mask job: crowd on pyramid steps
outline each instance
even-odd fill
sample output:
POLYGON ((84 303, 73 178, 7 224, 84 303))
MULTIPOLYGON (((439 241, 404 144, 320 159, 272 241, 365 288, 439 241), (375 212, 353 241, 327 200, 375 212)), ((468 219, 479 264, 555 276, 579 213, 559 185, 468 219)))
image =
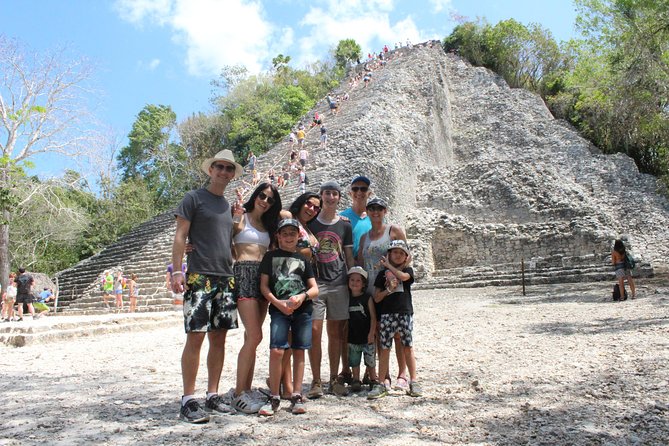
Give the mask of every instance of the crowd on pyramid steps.
POLYGON ((289 410, 294 414, 306 413, 308 399, 315 400, 328 393, 340 396, 362 392, 371 400, 383 398, 390 392, 399 392, 415 397, 422 395, 413 346, 413 311, 411 289, 414 279, 410 252, 403 228, 385 223, 388 203, 372 193, 372 180, 363 175, 355 176, 345 190, 333 180, 322 183, 317 192, 304 191, 284 210, 279 187, 269 181, 261 181, 245 200, 240 193, 232 205, 223 196, 230 181, 242 175, 244 169, 229 150, 223 150, 202 163, 201 169, 210 177, 207 187, 187 193, 175 211, 176 227, 172 256, 171 288, 175 295, 183 294, 183 309, 186 340, 181 358, 183 385, 180 419, 193 423, 207 423, 211 414, 240 412, 270 417, 279 410, 282 398, 290 401, 289 410), (227 330, 239 328, 238 317, 244 326, 244 342, 239 352, 234 388, 224 394, 219 394, 219 382, 222 374, 227 330), (252 389, 258 346, 262 339, 262 327, 268 313, 270 327, 268 389, 252 389), (197 400, 195 387, 201 347, 206 337, 209 344, 207 359, 207 387, 203 405, 197 400), (324 381, 321 373, 323 329, 328 332, 327 349, 329 370, 324 381), (312 371, 310 388, 303 392, 302 385, 307 357, 312 371), (352 201, 351 207, 340 212, 339 206, 343 193, 348 193, 352 201), (395 345, 397 375, 391 372, 390 352, 395 345), (187 267, 182 269, 185 254, 187 267))
MULTIPOLYGON (((293 185, 301 193, 305 192, 309 183, 307 161, 310 155, 310 149, 316 147, 326 150, 328 142, 328 132, 324 116, 316 110, 309 118, 304 118, 297 122, 286 137, 285 144, 282 155, 265 170, 260 172, 258 162, 258 157, 252 150, 248 152, 241 182, 238 192, 243 197, 247 197, 260 182, 268 182, 281 190, 293 185), (307 137, 312 130, 318 134, 318 138, 312 143, 307 142, 307 137)), ((351 69, 348 80, 344 82, 345 88, 329 92, 316 106, 323 104, 327 107, 329 117, 335 117, 341 112, 347 102, 356 95, 356 90, 367 88, 371 82, 375 71, 382 69, 391 61, 404 55, 402 50, 414 48, 408 38, 405 46, 398 42, 392 50, 387 44, 378 52, 369 52, 365 61, 357 60, 357 69, 351 69)), ((435 45, 439 45, 439 41, 428 41, 420 44, 430 48, 435 45)))

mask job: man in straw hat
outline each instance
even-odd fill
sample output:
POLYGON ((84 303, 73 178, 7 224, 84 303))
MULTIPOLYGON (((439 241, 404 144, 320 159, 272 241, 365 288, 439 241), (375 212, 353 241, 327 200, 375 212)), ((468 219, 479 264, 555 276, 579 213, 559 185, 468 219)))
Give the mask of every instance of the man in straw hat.
POLYGON ((171 280, 172 289, 176 293, 184 293, 183 309, 186 340, 181 359, 183 386, 180 417, 183 421, 194 423, 205 423, 209 421, 208 412, 231 412, 230 408, 218 394, 218 386, 223 367, 227 330, 237 328, 236 304, 233 298, 234 281, 232 265, 232 208, 224 196, 225 189, 231 180, 240 176, 244 169, 236 162, 231 150, 222 150, 214 156, 203 161, 201 168, 209 177, 208 187, 188 192, 175 211, 177 225, 172 254, 173 270, 171 280), (201 407, 194 395, 201 348, 206 334, 209 342, 209 350, 207 359, 208 379, 205 407, 201 407), (187 257, 187 273, 182 272, 182 261, 187 240, 194 247, 187 257))

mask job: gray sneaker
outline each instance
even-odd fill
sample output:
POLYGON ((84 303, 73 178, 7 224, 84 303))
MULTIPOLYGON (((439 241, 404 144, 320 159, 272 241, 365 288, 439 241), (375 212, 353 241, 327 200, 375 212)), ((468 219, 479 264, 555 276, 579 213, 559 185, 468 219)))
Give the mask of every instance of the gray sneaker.
POLYGON ((181 406, 180 413, 180 419, 186 422, 196 424, 200 424, 209 422, 210 417, 202 408, 196 400, 190 399, 186 404, 181 406))
POLYGON ((224 398, 218 395, 215 395, 205 400, 205 410, 208 412, 216 412, 220 414, 224 414, 235 413, 234 409, 224 401, 224 398))
POLYGON ((387 396, 388 395, 388 391, 385 385, 377 382, 367 396, 367 399, 379 399, 387 396))
POLYGON ((247 392, 243 392, 233 400, 232 405, 234 409, 240 412, 247 414, 255 414, 261 409, 265 402, 260 402, 256 400, 252 397, 251 393, 247 392))
POLYGON ((409 386, 409 390, 407 392, 408 395, 414 397, 421 397, 422 395, 422 388, 419 382, 414 381, 412 382, 411 382, 409 386))

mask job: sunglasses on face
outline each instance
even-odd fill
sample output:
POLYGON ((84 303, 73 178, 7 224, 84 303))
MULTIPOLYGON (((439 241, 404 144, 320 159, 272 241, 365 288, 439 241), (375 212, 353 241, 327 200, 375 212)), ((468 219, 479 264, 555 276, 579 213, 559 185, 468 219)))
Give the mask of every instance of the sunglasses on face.
POLYGON ((263 192, 262 191, 258 194, 257 198, 261 200, 262 201, 266 201, 270 206, 274 204, 275 203, 275 199, 273 197, 269 196, 263 192))
POLYGON ((216 163, 212 165, 215 169, 219 170, 223 170, 229 173, 235 172, 237 168, 233 165, 216 163))
POLYGON ((321 208, 317 205, 311 202, 305 202, 305 206, 309 208, 314 210, 315 212, 319 212, 321 208))
POLYGON ((366 192, 370 189, 366 186, 352 186, 351 189, 352 192, 366 192))
POLYGON ((377 205, 372 205, 374 206, 370 206, 366 209, 371 212, 380 212, 385 210, 386 209, 382 207, 377 205))

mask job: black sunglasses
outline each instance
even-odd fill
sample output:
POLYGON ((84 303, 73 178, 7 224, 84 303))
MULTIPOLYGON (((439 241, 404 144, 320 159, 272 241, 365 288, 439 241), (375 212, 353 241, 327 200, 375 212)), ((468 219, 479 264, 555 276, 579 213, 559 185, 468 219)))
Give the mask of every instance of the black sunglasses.
POLYGON ((385 208, 381 206, 377 205, 371 205, 373 206, 368 206, 367 209, 371 212, 380 212, 384 210, 385 210, 385 208))
POLYGON ((270 206, 274 204, 275 203, 275 199, 273 197, 269 196, 263 192, 262 191, 258 194, 257 198, 261 200, 262 201, 266 201, 270 206))
POLYGON ((223 170, 230 173, 236 171, 236 166, 227 164, 222 164, 216 163, 212 165, 215 169, 222 170, 223 170))
POLYGON ((358 191, 362 192, 366 192, 370 189, 366 186, 352 186, 351 189, 352 192, 358 192, 358 191))

